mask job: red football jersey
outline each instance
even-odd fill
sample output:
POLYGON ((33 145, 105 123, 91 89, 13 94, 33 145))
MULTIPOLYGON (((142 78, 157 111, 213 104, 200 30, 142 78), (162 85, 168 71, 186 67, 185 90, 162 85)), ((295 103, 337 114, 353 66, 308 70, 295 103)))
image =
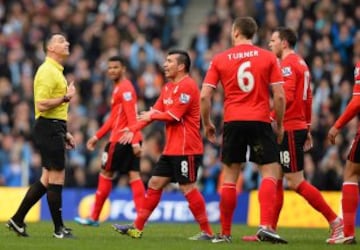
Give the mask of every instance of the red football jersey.
POLYGON ((281 68, 283 77, 285 82, 284 87, 285 92, 286 96, 286 109, 284 117, 284 130, 293 130, 306 129, 311 123, 312 93, 310 83, 310 73, 307 65, 305 61, 298 55, 294 53, 291 53, 284 58, 281 62, 281 68))
POLYGON ((153 107, 153 110, 157 111, 166 112, 177 121, 166 122, 166 141, 163 155, 186 155, 203 154, 203 145, 200 133, 200 92, 196 83, 191 77, 188 76, 177 83, 167 83, 162 89, 159 97, 153 107))
MULTIPOLYGON (((136 123, 137 109, 137 96, 134 88, 132 84, 129 80, 125 79, 120 82, 116 84, 113 90, 112 94, 111 105, 111 109, 109 117, 96 134, 97 138, 101 138, 111 129, 111 133, 109 141, 111 142, 115 142, 119 140, 123 134, 121 130, 132 125, 136 123)), ((132 144, 139 143, 142 138, 139 130, 134 137, 132 144)))
MULTIPOLYGON (((334 126, 339 129, 346 125, 356 114, 360 114, 360 61, 356 64, 354 72, 354 79, 353 96, 351 100, 347 106, 343 114, 339 117, 334 126)), ((360 126, 359 124, 358 131, 359 133, 360 131, 360 126)))
POLYGON ((215 56, 212 61, 205 77, 203 84, 216 88, 219 80, 224 88, 224 122, 235 121, 255 121, 270 122, 270 109, 269 98, 270 100, 269 86, 273 84, 282 84, 283 80, 278 62, 274 54, 268 51, 253 45, 240 45, 229 49, 215 56))

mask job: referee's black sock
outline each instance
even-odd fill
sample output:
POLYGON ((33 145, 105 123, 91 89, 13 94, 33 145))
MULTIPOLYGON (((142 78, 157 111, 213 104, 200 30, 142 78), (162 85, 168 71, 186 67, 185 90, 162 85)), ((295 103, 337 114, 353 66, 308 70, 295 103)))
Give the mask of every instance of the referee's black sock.
POLYGON ((54 184, 49 184, 48 187, 47 194, 47 198, 48 204, 52 218, 54 224, 55 230, 55 231, 59 230, 59 228, 63 226, 62 213, 62 190, 63 186, 62 185, 54 184))
POLYGON ((46 193, 47 189, 40 181, 38 181, 31 185, 21 203, 16 213, 15 214, 12 218, 15 223, 23 223, 24 219, 26 215, 33 205, 37 203, 44 194, 46 193))

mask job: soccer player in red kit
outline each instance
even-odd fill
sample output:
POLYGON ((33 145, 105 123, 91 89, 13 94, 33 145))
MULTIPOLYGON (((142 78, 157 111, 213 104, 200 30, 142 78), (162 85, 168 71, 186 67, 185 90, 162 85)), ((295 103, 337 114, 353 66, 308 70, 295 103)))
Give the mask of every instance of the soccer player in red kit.
POLYGON ((119 143, 120 138, 125 133, 121 130, 136 123, 137 109, 137 96, 134 88, 132 84, 125 76, 125 71, 126 67, 124 59, 117 56, 109 57, 107 70, 108 76, 114 81, 114 87, 112 95, 110 116, 98 131, 87 141, 87 148, 92 151, 95 147, 96 143, 110 131, 111 133, 109 141, 105 147, 102 157, 101 173, 99 175, 98 185, 95 198, 95 203, 90 218, 86 218, 76 217, 74 220, 79 224, 91 226, 99 226, 99 216, 105 201, 111 192, 112 186, 112 182, 115 172, 122 174, 128 174, 136 210, 138 213, 144 198, 145 192, 145 188, 139 173, 140 166, 139 159, 141 151, 141 147, 140 143, 142 138, 141 133, 137 132, 135 137, 125 145, 119 143))
MULTIPOLYGON (((355 223, 357 210, 359 203, 359 189, 358 185, 360 174, 360 126, 359 126, 356 134, 351 146, 344 170, 342 192, 342 211, 344 223, 343 235, 339 237, 332 237, 326 240, 328 244, 356 244, 355 235, 355 223)), ((351 119, 360 114, 360 59, 355 66, 354 77, 355 82, 353 90, 353 97, 342 114, 335 123, 328 133, 328 138, 332 144, 335 144, 335 139, 341 130, 351 119)), ((356 45, 360 49, 360 42, 358 41, 356 45)), ((360 54, 356 56, 360 57, 360 54)))
POLYGON ((278 62, 274 54, 268 51, 253 45, 251 40, 257 31, 257 25, 254 19, 250 17, 240 17, 234 20, 231 33, 233 47, 215 56, 211 63, 204 80, 201 92, 201 112, 206 136, 211 142, 215 142, 215 128, 210 118, 211 98, 218 83, 222 83, 224 90, 224 122, 222 156, 224 179, 220 194, 220 211, 221 233, 213 241, 214 243, 223 242, 231 242, 231 224, 237 200, 235 186, 240 172, 246 160, 246 152, 249 145, 250 149, 250 161, 259 164, 261 173, 263 178, 259 190, 260 212, 260 226, 257 234, 262 240, 280 243, 288 243, 271 229, 273 214, 275 209, 276 189, 277 179, 280 175, 279 154, 275 136, 271 127, 270 112, 270 93, 269 88, 271 87, 274 97, 274 105, 276 112, 276 120, 278 128, 277 141, 282 141, 283 133, 283 118, 285 107, 285 94, 282 86, 283 80, 278 62))
MULTIPOLYGON (((331 228, 331 237, 342 235, 343 224, 342 219, 336 215, 324 199, 319 190, 305 180, 303 172, 304 166, 304 152, 312 148, 312 138, 310 129, 311 121, 312 93, 310 83, 310 72, 306 63, 294 50, 297 39, 295 32, 289 28, 285 27, 278 27, 272 34, 269 44, 270 48, 280 60, 281 69, 284 80, 284 88, 286 96, 286 109, 284 117, 284 138, 280 146, 280 161, 283 173, 277 184, 276 208, 273 221, 272 228, 276 231, 279 216, 283 203, 283 175, 284 175, 290 188, 306 199, 309 204, 326 218, 331 228)), ((246 236, 242 239, 246 241, 255 240, 259 240, 254 236, 246 236)))
POLYGON ((189 238, 191 240, 211 240, 213 237, 213 233, 209 224, 207 216, 204 198, 196 187, 197 171, 200 165, 203 152, 203 148, 202 139, 200 133, 200 92, 196 82, 189 76, 190 64, 190 58, 186 51, 178 50, 173 50, 168 53, 164 66, 164 71, 166 78, 170 81, 163 87, 159 97, 151 110, 141 114, 138 123, 134 126, 130 126, 127 134, 123 136, 121 142, 126 143, 132 139, 134 133, 153 121, 164 121, 166 125, 166 141, 164 150, 155 168, 149 181, 147 191, 143 205, 134 222, 133 225, 123 225, 113 224, 114 229, 120 233, 128 235, 134 238, 141 238, 144 226, 151 214, 158 204, 160 200, 163 188, 170 182, 178 182, 181 191, 189 203, 189 207, 196 220, 200 225, 201 233, 189 238))

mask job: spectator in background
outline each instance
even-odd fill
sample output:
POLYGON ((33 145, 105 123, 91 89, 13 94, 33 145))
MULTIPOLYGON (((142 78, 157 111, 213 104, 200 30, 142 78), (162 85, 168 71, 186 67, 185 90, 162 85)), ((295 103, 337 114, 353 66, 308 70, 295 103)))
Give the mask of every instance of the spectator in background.
POLYGON ((158 66, 152 63, 147 63, 143 72, 139 77, 138 80, 138 84, 140 92, 140 94, 143 98, 147 109, 151 107, 155 102, 159 94, 164 83, 164 80, 162 75, 159 71, 158 66))
POLYGON ((202 184, 203 184, 202 193, 205 195, 210 195, 216 193, 218 185, 219 177, 221 169, 221 163, 218 156, 218 151, 209 144, 205 146, 204 150, 203 163, 202 184))
POLYGON ((22 182, 22 177, 21 173, 22 169, 21 163, 19 155, 15 154, 12 154, 10 157, 10 162, 9 164, 4 166, 4 170, 2 174, 4 179, 5 185, 11 187, 17 187, 21 186, 22 182))

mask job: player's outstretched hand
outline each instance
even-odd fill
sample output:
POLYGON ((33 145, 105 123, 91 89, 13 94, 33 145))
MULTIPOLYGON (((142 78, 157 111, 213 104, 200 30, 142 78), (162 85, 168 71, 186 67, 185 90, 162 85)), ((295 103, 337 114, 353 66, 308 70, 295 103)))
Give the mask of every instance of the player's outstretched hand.
POLYGON ((310 150, 313 146, 313 142, 311 133, 309 132, 308 131, 307 136, 306 141, 305 141, 303 149, 304 149, 304 152, 306 152, 310 150))
POLYGON ((335 139, 339 132, 339 130, 337 128, 333 127, 332 126, 328 133, 328 136, 327 136, 331 144, 335 144, 335 139))
POLYGON ((123 128, 125 129, 121 130, 123 133, 124 131, 124 133, 119 140, 119 143, 122 144, 130 144, 132 142, 134 135, 135 134, 128 129, 130 128, 123 128))
POLYGON ((97 144, 98 138, 95 136, 93 136, 88 140, 86 145, 88 150, 93 151, 95 148, 96 142, 97 144))
POLYGON ((75 86, 74 81, 71 81, 68 86, 66 96, 71 99, 76 93, 76 89, 75 86))
POLYGON ((138 121, 143 121, 147 122, 151 121, 151 115, 155 112, 153 111, 149 110, 151 111, 145 111, 141 112, 141 113, 138 117, 138 121))
POLYGON ((76 145, 74 137, 68 132, 67 134, 66 132, 66 143, 65 145, 66 149, 71 149, 75 148, 76 145))
POLYGON ((208 124, 210 125, 204 126, 205 135, 208 140, 212 143, 215 144, 216 142, 216 131, 215 127, 212 123, 208 124))

